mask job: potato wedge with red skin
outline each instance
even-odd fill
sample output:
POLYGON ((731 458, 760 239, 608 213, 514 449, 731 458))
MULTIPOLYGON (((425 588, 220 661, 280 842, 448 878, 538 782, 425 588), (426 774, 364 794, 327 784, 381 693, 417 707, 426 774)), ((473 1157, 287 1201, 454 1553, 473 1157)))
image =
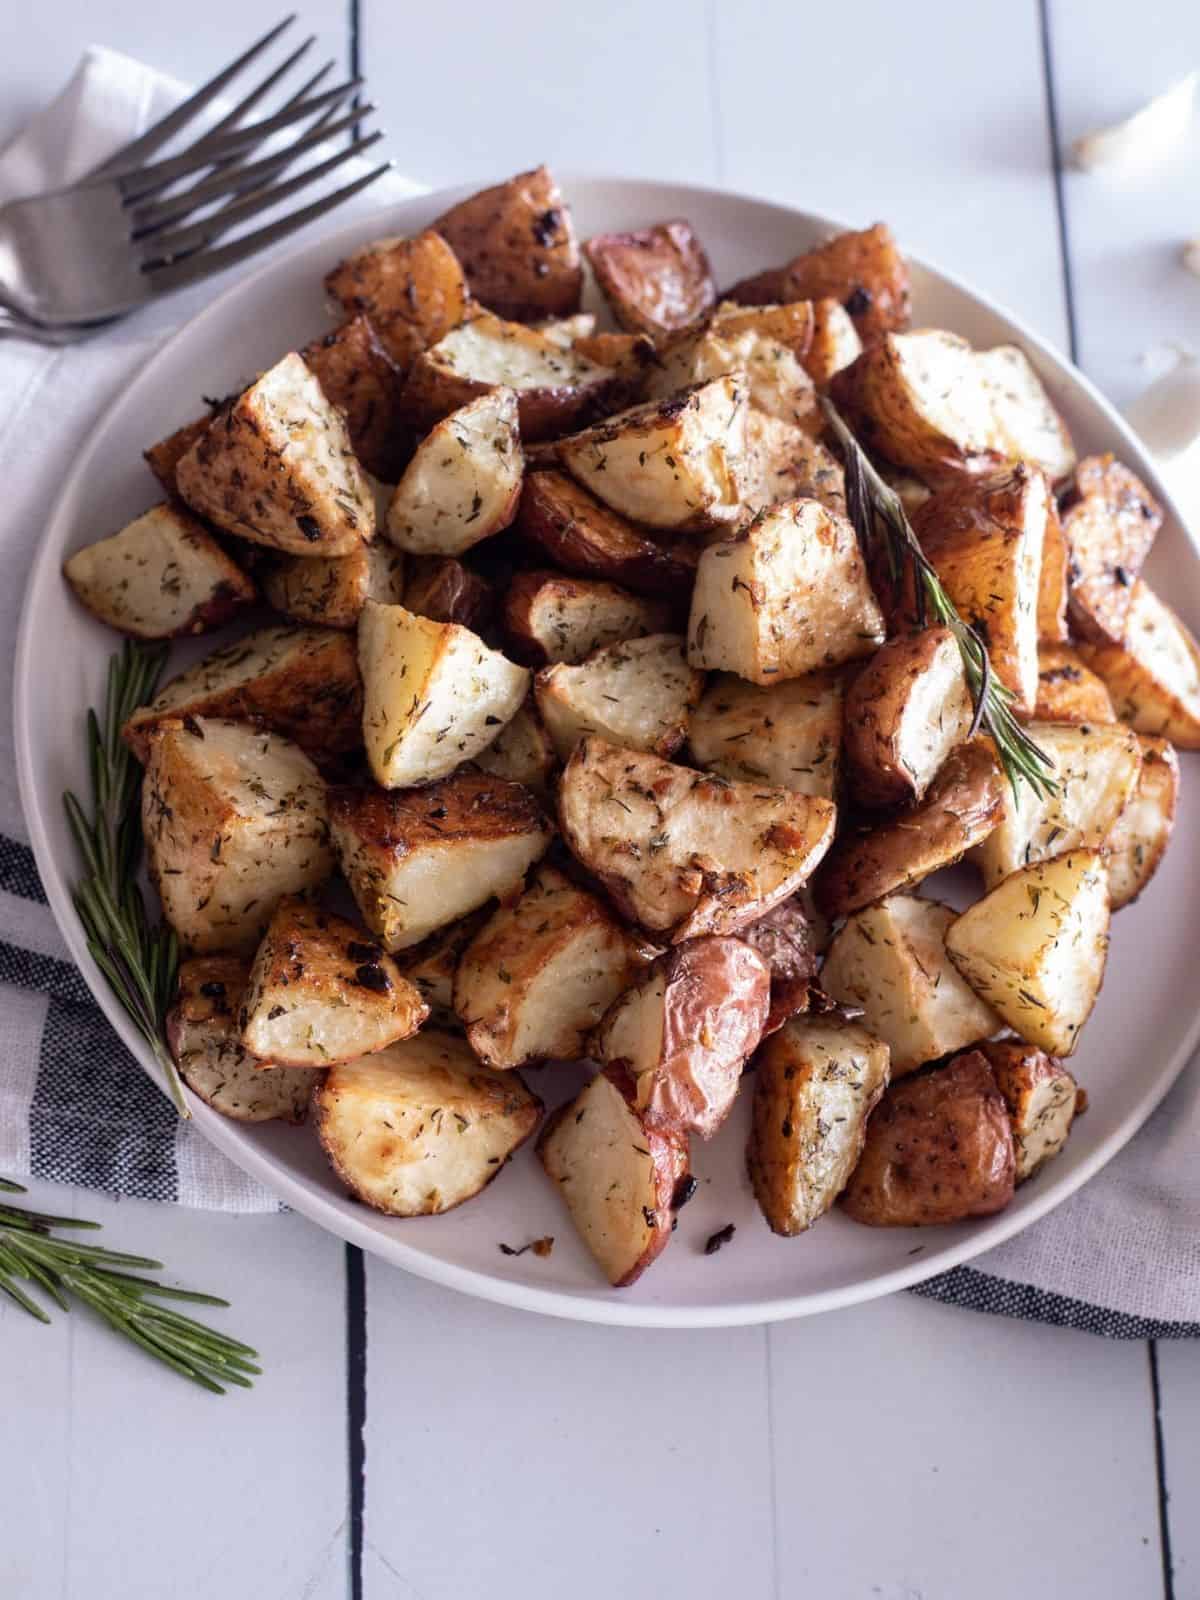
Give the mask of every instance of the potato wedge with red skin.
POLYGON ((1164 857, 1174 824, 1179 795, 1180 775, 1178 756, 1170 742, 1143 735, 1139 737, 1143 760, 1135 790, 1107 838, 1106 845, 1111 910, 1115 911, 1131 903, 1144 891, 1164 857))
POLYGON ((669 934, 672 944, 703 934, 731 934, 750 924, 805 884, 832 842, 836 809, 830 801, 764 785, 735 784, 591 737, 578 743, 559 784, 559 814, 564 839, 574 855, 599 881, 622 912, 650 932, 669 934))
POLYGON ((1115 722, 1117 718, 1105 682, 1088 668, 1076 650, 1068 644, 1043 644, 1039 648, 1038 692, 1033 719, 1040 722, 1078 723, 1086 724, 1115 722))
POLYGON ((367 316, 360 313, 304 347, 299 353, 317 377, 328 400, 344 412, 351 445, 363 468, 385 482, 395 482, 404 468, 409 449, 409 436, 401 415, 399 403, 403 380, 402 369, 387 351, 367 316))
POLYGON ((431 1025, 440 1029, 461 1030, 461 1022, 453 1007, 453 983, 460 956, 491 916, 490 907, 484 906, 432 934, 418 946, 405 951, 401 964, 405 978, 416 988, 429 1008, 431 1025))
POLYGON ((1087 457, 1076 468, 1062 515, 1062 527, 1069 551, 1069 608, 1072 627, 1078 636, 1099 645, 1119 645, 1125 637, 1133 599, 1133 587, 1164 518, 1162 508, 1139 478, 1110 455, 1087 457))
POLYGON ((584 244, 584 252, 618 324, 631 333, 645 333, 655 338, 687 328, 708 313, 716 303, 716 286, 703 244, 685 219, 673 219, 642 230, 593 236, 584 244))
POLYGON ((996 1213, 1009 1205, 1015 1188, 1016 1154, 1008 1109, 985 1055, 974 1049, 945 1065, 890 1085, 868 1122, 864 1150, 841 1197, 842 1207, 853 1220, 873 1226, 911 1227, 943 1224, 996 1213))
POLYGON ((831 1206, 844 1187, 863 1150, 868 1118, 888 1085, 889 1048, 866 1029, 836 1013, 792 1018, 761 1047, 755 1059, 752 1124, 747 1150, 747 1170, 758 1204, 773 1233, 792 1237, 810 1228, 831 1206))
POLYGON ((1135 583, 1123 643, 1097 644, 1081 640, 1077 648, 1087 665, 1106 683, 1118 718, 1143 734, 1167 738, 1181 750, 1200 750, 1200 646, 1185 624, 1143 579, 1135 583))
POLYGON ((818 944, 811 919, 798 895, 779 903, 758 920, 741 930, 738 937, 751 946, 767 964, 770 976, 770 1006, 763 1036, 774 1032, 791 1016, 808 1010, 813 1003, 818 962, 818 944))
POLYGON ((312 1097, 312 1118, 317 1137, 336 1174, 356 1198, 384 1214, 410 1217, 440 1214, 470 1199, 492 1181, 538 1126, 543 1105, 516 1073, 496 1073, 481 1065, 461 1037, 429 1029, 368 1056, 331 1067, 312 1097))
POLYGON ((952 750, 967 737, 973 718, 973 706, 957 641, 947 627, 933 626, 901 633, 886 642, 851 682, 846 692, 844 750, 849 780, 855 799, 864 806, 878 808, 921 799, 952 750))
POLYGON ((409 611, 437 622, 454 623, 478 632, 491 616, 496 603, 491 584, 453 557, 417 557, 409 567, 403 602, 409 611))
POLYGON ((996 1083, 1007 1105, 1012 1124, 1016 1159, 1015 1182, 1019 1185, 1035 1174, 1048 1160, 1062 1151, 1079 1108, 1079 1086, 1059 1060, 1016 1039, 985 1042, 978 1047, 990 1064, 996 1083))
POLYGON ((693 385, 728 375, 744 376, 752 409, 802 428, 815 439, 825 428, 814 384, 801 360, 812 338, 812 308, 806 301, 790 305, 744 308, 724 303, 704 325, 663 345, 648 375, 646 398, 667 398, 693 385))
POLYGON ((727 672, 713 676, 688 722, 688 741, 692 763, 731 781, 764 782, 833 800, 837 789, 844 727, 842 673, 814 673, 760 687, 727 672))
POLYGON ((593 734, 630 750, 644 750, 670 757, 685 741, 690 717, 703 690, 703 675, 688 665, 682 635, 659 633, 603 647, 577 664, 559 662, 536 673, 534 694, 538 710, 560 760, 566 761, 580 738, 593 734))
POLYGON ((981 374, 989 396, 1000 449, 1010 461, 1023 461, 1042 470, 1053 485, 1063 481, 1074 469, 1077 458, 1070 432, 1048 395, 1038 373, 1024 350, 1013 344, 976 352, 975 369, 981 374))
POLYGON ((1068 586, 1070 563, 1070 553, 1057 505, 1052 499, 1048 512, 1043 539, 1042 560, 1037 607, 1037 623, 1039 640, 1046 644, 1066 644, 1070 637, 1068 622, 1068 586))
POLYGON ((679 1182, 688 1174, 689 1155, 686 1137, 649 1127, 633 1107, 633 1085, 627 1073, 617 1066, 603 1069, 576 1097, 549 1118, 538 1140, 538 1153, 548 1177, 555 1183, 585 1244, 614 1288, 634 1283, 668 1245, 672 1231, 671 1203, 679 1182))
POLYGON ((888 332, 908 327, 912 315, 908 267, 887 224, 878 223, 866 230, 842 232, 782 266, 744 279, 725 292, 725 298, 747 305, 830 298, 839 302, 849 314, 865 344, 888 332))
POLYGON ((143 456, 151 471, 167 495, 180 499, 176 478, 176 469, 183 458, 207 431, 212 421, 229 401, 212 402, 209 415, 185 424, 144 451, 143 456))
POLYGON ((818 388, 826 387, 836 372, 851 364, 862 352, 863 345, 854 321, 841 302, 835 299, 818 297, 812 301, 813 333, 809 348, 803 358, 806 369, 818 388))
POLYGON ((671 609, 663 602, 641 597, 608 582, 577 578, 543 568, 518 573, 507 590, 503 608, 503 625, 514 658, 536 667, 556 663, 577 664, 602 647, 668 630, 671 609))
POLYGON ((271 608, 291 621, 331 628, 354 629, 367 599, 390 604, 400 603, 405 594, 405 556, 385 541, 375 540, 344 557, 304 557, 281 555, 267 558, 257 570, 260 586, 271 608))
POLYGON ((567 474, 551 469, 528 472, 517 517, 519 529, 565 571, 582 577, 609 580, 639 593, 670 599, 690 592, 700 551, 691 538, 653 539, 603 503, 567 474))
POLYGON ((770 974, 766 962, 749 944, 732 937, 705 937, 684 941, 661 956, 609 1006, 592 1039, 590 1054, 603 1063, 621 1062, 634 1077, 636 1107, 649 1127, 711 1138, 732 1109, 745 1063, 762 1038, 770 1007, 770 974))
POLYGON ((545 800, 549 796, 552 775, 557 771, 559 763, 552 741, 538 713, 535 699, 531 693, 523 705, 489 745, 475 757, 474 764, 483 771, 523 785, 545 800))
POLYGON ((579 311, 584 276, 569 209, 550 171, 543 165, 466 198, 439 217, 431 226, 449 244, 461 264, 472 294, 484 305, 506 317, 521 321, 566 317, 579 311))
POLYGON ((1004 814, 1006 780, 989 742, 975 740, 952 751, 922 799, 897 817, 862 833, 850 831, 841 835, 819 870, 814 884, 819 905, 828 917, 842 917, 890 894, 914 887, 935 872, 955 863, 996 829, 1004 814))
POLYGON ((762 412, 753 406, 747 415, 743 483, 743 503, 747 516, 773 505, 798 498, 814 498, 828 509, 846 515, 845 476, 842 466, 826 447, 799 425, 762 412))
POLYGON ((458 325, 471 310, 471 298, 463 270, 452 248, 431 228, 411 238, 391 237, 372 242, 337 265, 325 278, 325 288, 350 316, 365 312, 388 353, 402 370, 406 370, 420 353, 458 325))

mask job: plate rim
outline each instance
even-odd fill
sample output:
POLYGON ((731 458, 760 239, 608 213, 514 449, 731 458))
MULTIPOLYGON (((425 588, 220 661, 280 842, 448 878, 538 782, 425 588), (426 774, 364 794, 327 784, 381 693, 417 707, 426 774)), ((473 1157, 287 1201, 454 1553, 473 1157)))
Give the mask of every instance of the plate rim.
MULTIPOLYGON (((705 1306, 671 1306, 630 1300, 612 1287, 577 1293, 509 1279, 444 1260, 343 1213, 258 1147, 237 1145, 231 1124, 186 1090, 193 1123, 229 1160, 319 1227, 418 1277, 483 1300, 562 1319, 604 1325, 691 1329, 756 1325, 802 1317, 859 1304, 919 1284, 1007 1242, 1059 1206, 1104 1168, 1151 1116, 1200 1045, 1200 1007, 1195 1007, 1179 1047, 1162 1065, 1133 1110, 1083 1160, 1016 1213, 1004 1212, 982 1221, 963 1238, 913 1262, 836 1288, 705 1306)), ((111 993, 90 954, 66 876, 53 851, 35 792, 32 691, 36 595, 51 568, 60 570, 55 539, 46 536, 30 567, 22 599, 15 656, 12 709, 18 788, 33 853, 55 922, 95 1001, 140 1066, 160 1088, 160 1077, 136 1030, 111 993)), ((1200 541, 1163 483, 1155 460, 1120 413, 1077 366, 1002 304, 921 255, 907 257, 919 269, 1009 325, 1018 340, 1088 398, 1146 478, 1198 558, 1200 541)), ((470 183, 416 193, 362 213, 338 229, 309 236, 235 280, 167 336, 124 391, 152 385, 178 343, 265 277, 283 272, 319 239, 333 250, 397 219, 407 207, 454 201, 484 186, 470 183)), ((589 184, 647 192, 667 189, 717 202, 736 201, 769 208, 783 217, 831 231, 851 226, 837 217, 807 210, 743 189, 595 172, 567 172, 559 179, 565 193, 589 184)), ((109 415, 101 410, 58 489, 45 524, 47 536, 56 529, 96 449, 109 415)))

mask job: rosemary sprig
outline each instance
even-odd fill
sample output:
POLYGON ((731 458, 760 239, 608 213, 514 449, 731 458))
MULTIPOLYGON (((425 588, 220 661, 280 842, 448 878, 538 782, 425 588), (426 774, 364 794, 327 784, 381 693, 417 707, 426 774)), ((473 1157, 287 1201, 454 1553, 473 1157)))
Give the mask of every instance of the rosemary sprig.
MULTIPOLYGON (((254 1349, 154 1301, 166 1299, 223 1307, 229 1303, 218 1297, 166 1286, 140 1274, 145 1270, 161 1270, 162 1264, 152 1259, 51 1237, 51 1228, 94 1230, 98 1223, 50 1215, 0 1202, 0 1289, 32 1317, 47 1325, 51 1320, 42 1306, 20 1283, 26 1282, 40 1290, 64 1312, 69 1311, 72 1298, 91 1307, 108 1325, 176 1372, 212 1393, 225 1394, 224 1382, 251 1388, 252 1376, 261 1374, 254 1349)), ((0 1193, 25 1193, 22 1185, 0 1178, 0 1193)))
POLYGON ((142 846, 140 811, 141 770, 121 736, 121 728, 133 711, 153 697, 166 655, 166 646, 150 647, 129 641, 110 659, 103 722, 92 709, 88 712, 87 735, 92 797, 91 820, 73 793, 63 794, 64 805, 85 869, 72 897, 88 939, 89 950, 112 990, 154 1055, 179 1116, 189 1117, 179 1076, 164 1039, 164 1019, 174 993, 178 964, 176 935, 164 923, 150 924, 137 878, 142 846))
POLYGON ((996 677, 980 632, 963 621, 922 550, 898 495, 886 484, 832 403, 822 398, 823 411, 844 452, 846 476, 847 507, 865 555, 873 554, 881 538, 891 580, 899 583, 908 564, 912 566, 918 623, 925 626, 927 611, 952 632, 958 644, 975 711, 970 733, 971 738, 982 728, 990 735, 1015 797, 1023 781, 1041 798, 1057 792, 1052 759, 1037 745, 1011 711, 1012 693, 996 677))

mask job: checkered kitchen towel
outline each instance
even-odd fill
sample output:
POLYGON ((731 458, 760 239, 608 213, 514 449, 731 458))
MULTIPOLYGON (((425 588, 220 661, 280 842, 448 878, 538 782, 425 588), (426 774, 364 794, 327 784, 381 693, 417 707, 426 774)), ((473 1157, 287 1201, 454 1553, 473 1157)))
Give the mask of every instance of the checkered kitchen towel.
MULTIPOLYGON (((24 578, 41 519, 70 460, 105 404, 141 365, 166 328, 187 318, 210 290, 201 287, 78 349, 53 354, 20 344, 0 344, 0 672, 0 1174, 36 1176, 215 1210, 270 1210, 277 1202, 174 1116, 168 1102, 126 1052, 92 1002, 54 926, 29 849, 16 789, 10 722, 12 651, 24 578)), ((1120 1337, 1200 1335, 1200 1077, 1193 1066, 1144 1130, 1094 1182, 1020 1237, 918 1291, 970 1308, 1070 1325, 1120 1337)), ((92 50, 64 94, 0 160, 0 197, 50 186, 81 173, 135 134, 181 94, 180 88, 121 56, 92 50)), ((398 179, 395 193, 414 192, 398 179)))

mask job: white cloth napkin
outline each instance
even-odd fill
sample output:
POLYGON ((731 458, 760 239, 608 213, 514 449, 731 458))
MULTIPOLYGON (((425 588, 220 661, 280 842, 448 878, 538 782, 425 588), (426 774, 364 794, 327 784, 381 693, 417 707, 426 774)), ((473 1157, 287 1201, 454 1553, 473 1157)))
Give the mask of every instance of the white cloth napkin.
MULTIPOLYGON (((43 512, 74 453, 104 405, 171 327, 179 325, 214 291, 202 284, 80 347, 59 354, 0 341, 0 687, 0 975, 20 987, 0 986, 0 1174, 36 1173, 206 1208, 268 1210, 276 1202, 171 1113, 166 1101, 125 1055, 90 1002, 40 895, 16 792, 11 741, 11 657, 24 578, 43 512)), ((1194 1065, 1138 1137, 1084 1190, 1010 1243, 922 1290, 969 1306, 1129 1335, 1200 1334, 1200 1078, 1194 1065)), ((182 86, 111 50, 91 49, 61 95, 0 158, 0 199, 70 181, 138 133, 185 93, 182 86)), ((420 188, 400 178, 385 178, 357 202, 367 209, 420 188)), ((1200 461, 1172 471, 1173 486, 1200 496, 1200 461)))

